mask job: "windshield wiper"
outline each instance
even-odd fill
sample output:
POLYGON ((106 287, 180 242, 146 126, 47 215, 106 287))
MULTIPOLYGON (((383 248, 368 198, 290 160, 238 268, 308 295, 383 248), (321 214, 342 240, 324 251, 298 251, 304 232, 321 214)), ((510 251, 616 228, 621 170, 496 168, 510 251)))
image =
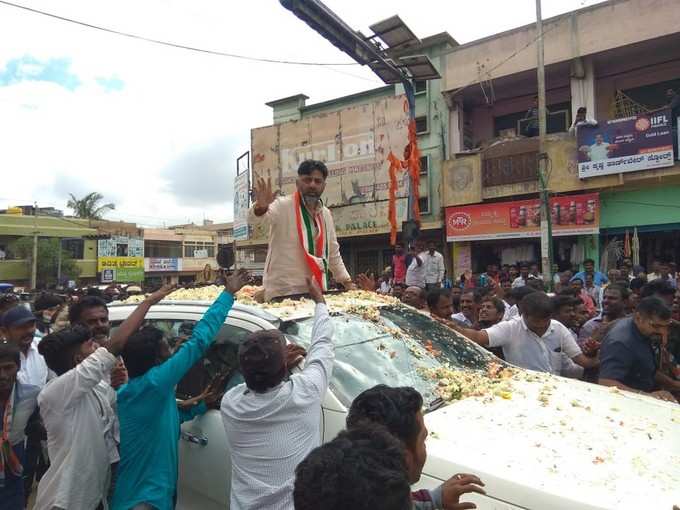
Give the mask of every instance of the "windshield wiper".
POLYGON ((435 399, 428 404, 428 406, 425 411, 425 414, 436 410, 442 407, 446 404, 446 401, 442 398, 440 397, 435 399))

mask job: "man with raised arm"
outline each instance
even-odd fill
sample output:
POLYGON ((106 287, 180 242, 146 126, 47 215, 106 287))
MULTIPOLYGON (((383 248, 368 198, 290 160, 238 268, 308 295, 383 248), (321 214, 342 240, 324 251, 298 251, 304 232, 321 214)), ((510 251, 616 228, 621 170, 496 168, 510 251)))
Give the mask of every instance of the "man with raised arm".
POLYGON ((307 278, 308 292, 316 304, 310 345, 302 372, 289 375, 289 370, 295 363, 295 357, 290 357, 284 335, 278 330, 264 330, 251 333, 239 348, 239 367, 245 381, 225 394, 221 404, 221 413, 231 457, 231 492, 230 509, 235 510, 293 510, 293 489, 296 467, 313 449, 321 444, 320 422, 321 418, 321 405, 331 377, 334 359, 333 326, 322 293, 315 281, 307 278))
POLYGON ((341 256, 331 212, 321 201, 328 174, 327 166, 322 161, 306 160, 300 164, 296 181, 297 190, 292 195, 275 198, 272 189, 271 180, 258 179, 254 189, 255 201, 249 212, 249 222, 254 223, 265 221, 269 224, 268 251, 265 266, 263 281, 266 302, 278 297, 307 293, 306 277, 312 277, 323 291, 328 290, 331 275, 347 289, 354 288, 341 256))

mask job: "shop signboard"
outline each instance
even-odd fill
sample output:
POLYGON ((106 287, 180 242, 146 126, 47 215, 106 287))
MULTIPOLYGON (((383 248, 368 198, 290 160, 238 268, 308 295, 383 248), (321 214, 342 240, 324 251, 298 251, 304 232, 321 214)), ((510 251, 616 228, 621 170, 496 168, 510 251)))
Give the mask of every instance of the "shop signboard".
POLYGON ((249 178, 249 171, 244 171, 235 177, 234 192, 234 212, 233 235, 235 241, 243 241, 248 239, 248 225, 249 195, 249 189, 250 185, 249 178))
POLYGON ((602 122, 595 126, 579 126, 577 133, 578 167, 579 179, 652 169, 656 169, 673 165, 673 145, 670 109, 661 109, 653 112, 643 113, 634 116, 602 122))
POLYGON ((97 270, 101 275, 101 279, 102 283, 119 282, 140 282, 144 280, 144 257, 112 257, 98 257, 97 270))
MULTIPOLYGON (((453 242, 479 240, 541 237, 540 199, 518 201, 502 202, 446 208, 446 219, 447 241, 453 242)), ((553 236, 595 234, 599 233, 599 225, 600 211, 599 194, 591 193, 550 198, 550 205, 553 236)))
POLYGON ((148 272, 175 272, 182 271, 182 259, 178 258, 157 258, 151 257, 145 259, 144 264, 145 265, 144 269, 148 272))

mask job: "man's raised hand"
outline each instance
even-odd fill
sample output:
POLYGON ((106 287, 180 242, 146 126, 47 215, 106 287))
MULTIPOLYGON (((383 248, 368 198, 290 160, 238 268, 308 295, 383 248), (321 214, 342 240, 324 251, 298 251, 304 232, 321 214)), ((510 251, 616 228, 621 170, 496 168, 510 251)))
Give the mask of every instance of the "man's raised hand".
POLYGON ((323 294, 319 286, 315 280, 309 277, 305 280, 307 281, 308 291, 311 297, 316 304, 325 303, 325 298, 324 300, 323 294))
POLYGON ((268 177, 266 182, 262 177, 257 179, 254 189, 255 207, 255 211, 261 215, 265 213, 272 202, 274 202, 274 195, 272 191, 271 177, 268 177))
POLYGON ((162 287, 149 295, 147 299, 152 305, 156 304, 166 297, 176 289, 178 285, 172 284, 168 284, 162 286, 162 287))
POLYGON ((240 269, 231 275, 232 276, 227 277, 225 287, 228 292, 234 295, 244 286, 249 282, 250 276, 248 272, 244 269, 240 269))

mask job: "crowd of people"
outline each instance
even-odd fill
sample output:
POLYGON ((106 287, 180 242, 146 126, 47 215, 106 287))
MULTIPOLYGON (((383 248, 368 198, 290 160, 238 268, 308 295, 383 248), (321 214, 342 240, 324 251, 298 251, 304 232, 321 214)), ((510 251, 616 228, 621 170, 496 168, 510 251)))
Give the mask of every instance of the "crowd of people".
POLYGON ((331 287, 331 275, 345 288, 388 293, 520 367, 578 378, 675 401, 680 393, 680 313, 672 266, 661 264, 648 276, 626 264, 604 276, 587 260, 583 272, 559 274, 554 295, 549 295, 535 263, 504 267, 490 265, 482 276, 469 274, 454 283, 447 279, 442 256, 433 242, 396 247, 392 270, 379 280, 363 274, 351 280, 344 266, 326 208, 320 200, 328 173, 323 162, 306 161, 298 169, 297 192, 291 197, 273 197, 270 182, 258 181, 252 215, 270 223, 270 244, 262 299, 271 301, 303 293, 315 301, 314 319, 309 350, 288 343, 281 330, 251 332, 238 347, 238 368, 245 381, 224 393, 224 381, 217 376, 200 395, 182 402, 176 401, 175 387, 190 369, 204 357, 233 306, 236 293, 251 279, 243 269, 224 278, 224 290, 184 340, 171 347, 160 330, 144 323, 148 310, 175 289, 170 284, 148 294, 121 324, 112 329, 106 304, 122 293, 87 292, 63 297, 47 293, 37 296, 30 308, 7 294, 0 297, 0 510, 23 510, 34 490, 36 510, 164 510, 176 507, 180 424, 212 409, 220 411, 231 459, 230 509, 337 509, 374 510, 475 508, 473 503, 459 501, 463 495, 485 493, 483 481, 474 474, 457 474, 433 490, 410 491, 420 478, 427 456, 422 397, 414 388, 372 387, 359 394, 349 408, 344 432, 321 446, 321 404, 331 379, 335 355, 333 322, 325 304, 324 291, 331 287))
POLYGON ((680 277, 674 262, 652 261, 649 274, 640 266, 634 266, 630 258, 624 257, 619 268, 611 269, 605 274, 596 269, 593 259, 585 259, 582 270, 556 272, 551 287, 544 281, 537 263, 523 262, 513 265, 488 264, 486 272, 479 274, 466 273, 454 282, 447 280, 442 271, 437 281, 426 282, 409 276, 417 267, 424 274, 435 274, 436 244, 430 241, 427 252, 419 242, 405 255, 402 245, 397 244, 392 264, 377 282, 363 276, 357 280, 364 289, 392 295, 426 313, 517 366, 650 394, 666 400, 680 401, 680 277))

